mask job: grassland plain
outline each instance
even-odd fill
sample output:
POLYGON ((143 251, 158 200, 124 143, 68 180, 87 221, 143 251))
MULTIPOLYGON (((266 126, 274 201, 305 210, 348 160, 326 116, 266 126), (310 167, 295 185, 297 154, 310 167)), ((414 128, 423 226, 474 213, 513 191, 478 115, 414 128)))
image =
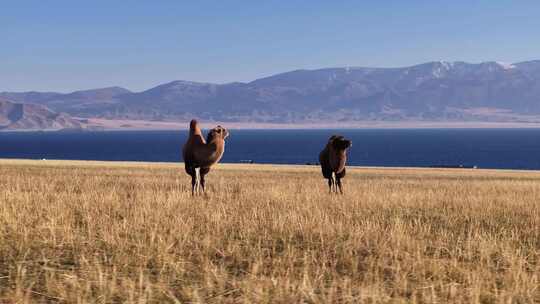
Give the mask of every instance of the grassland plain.
POLYGON ((318 168, 309 166, 219 165, 209 175, 208 196, 191 198, 189 179, 179 164, 0 160, 0 303, 53 302, 137 303, 154 302, 187 303, 534 303, 540 303, 540 172, 467 170, 351 168, 345 180, 345 196, 329 195, 318 168))

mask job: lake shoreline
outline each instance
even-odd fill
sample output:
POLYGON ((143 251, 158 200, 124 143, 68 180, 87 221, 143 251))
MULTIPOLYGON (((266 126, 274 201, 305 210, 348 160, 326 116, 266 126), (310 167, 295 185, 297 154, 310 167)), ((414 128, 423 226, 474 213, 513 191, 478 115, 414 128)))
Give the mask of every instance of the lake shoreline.
MULTIPOLYGON (((419 121, 383 121, 333 122, 286 123, 237 122, 217 121, 208 121, 200 120, 201 127, 204 129, 212 128, 217 125, 221 125, 233 130, 300 130, 304 129, 315 130, 363 129, 540 129, 540 123, 530 122, 483 122, 479 121, 463 122, 419 121)), ((77 129, 0 129, 0 133, 7 132, 89 132, 112 131, 166 131, 185 130, 189 129, 189 121, 159 121, 137 120, 115 120, 91 118, 86 119, 90 127, 77 129)))

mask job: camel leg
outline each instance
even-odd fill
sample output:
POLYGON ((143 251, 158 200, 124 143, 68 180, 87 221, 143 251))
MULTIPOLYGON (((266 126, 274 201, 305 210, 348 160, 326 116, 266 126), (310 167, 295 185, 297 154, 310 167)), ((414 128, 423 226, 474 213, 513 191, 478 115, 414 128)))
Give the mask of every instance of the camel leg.
MULTIPOLYGON (((339 188, 340 193, 343 194, 342 184, 341 182, 341 178, 338 176, 336 176, 336 181, 337 185, 339 188)), ((337 190, 336 188, 336 192, 337 194, 337 190)))
POLYGON ((197 194, 200 194, 200 181, 201 179, 200 168, 196 168, 195 170, 196 176, 195 186, 195 190, 197 194))
POLYGON ((204 175, 201 175, 200 180, 200 184, 201 190, 204 195, 205 192, 205 179, 204 175))
POLYGON ((190 166, 186 163, 186 169, 185 167, 186 173, 188 173, 191 177, 192 195, 193 197, 195 193, 196 179, 196 170, 194 167, 190 166))
POLYGON ((210 168, 200 168, 200 185, 202 189, 202 192, 205 193, 205 176, 210 170, 210 168))
POLYGON ((196 182, 196 174, 192 174, 194 175, 191 175, 192 179, 192 183, 191 181, 192 187, 192 196, 196 195, 195 194, 196 182))
POLYGON ((335 177, 333 177, 332 180, 332 192, 335 193, 336 191, 336 184, 335 177))

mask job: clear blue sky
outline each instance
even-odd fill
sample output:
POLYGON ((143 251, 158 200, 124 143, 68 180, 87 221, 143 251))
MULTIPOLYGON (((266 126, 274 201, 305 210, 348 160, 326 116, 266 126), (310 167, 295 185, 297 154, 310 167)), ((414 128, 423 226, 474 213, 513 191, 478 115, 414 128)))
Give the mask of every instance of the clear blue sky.
POLYGON ((0 91, 40 90, 65 92, 74 90, 117 85, 137 91, 177 79, 213 82, 249 81, 257 78, 295 69, 346 66, 405 66, 433 60, 460 60, 474 62, 493 60, 511 62, 540 59, 540 0, 505 1, 473 1, 469 0, 441 1, 293 1, 130 1, 19 0, 3 2, 0 8, 0 91))

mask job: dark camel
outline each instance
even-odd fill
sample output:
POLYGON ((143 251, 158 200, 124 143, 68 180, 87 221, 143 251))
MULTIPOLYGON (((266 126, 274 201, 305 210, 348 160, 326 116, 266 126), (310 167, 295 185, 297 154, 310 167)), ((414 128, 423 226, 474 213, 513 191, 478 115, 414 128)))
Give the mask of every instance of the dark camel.
POLYGON ((197 121, 193 119, 190 123, 190 131, 189 136, 182 150, 186 173, 190 175, 192 179, 192 195, 199 193, 201 187, 204 194, 205 190, 205 175, 209 173, 211 166, 219 162, 224 153, 225 139, 229 136, 229 132, 225 128, 218 126, 212 129, 208 134, 207 140, 204 139, 202 132, 197 121))
POLYGON ((334 192, 337 193, 337 188, 339 188, 340 193, 343 194, 341 179, 345 177, 346 171, 345 167, 347 158, 346 152, 352 145, 352 141, 346 139, 342 136, 334 135, 330 137, 330 138, 327 144, 320 154, 319 159, 324 178, 328 179, 329 191, 330 193, 334 192))

